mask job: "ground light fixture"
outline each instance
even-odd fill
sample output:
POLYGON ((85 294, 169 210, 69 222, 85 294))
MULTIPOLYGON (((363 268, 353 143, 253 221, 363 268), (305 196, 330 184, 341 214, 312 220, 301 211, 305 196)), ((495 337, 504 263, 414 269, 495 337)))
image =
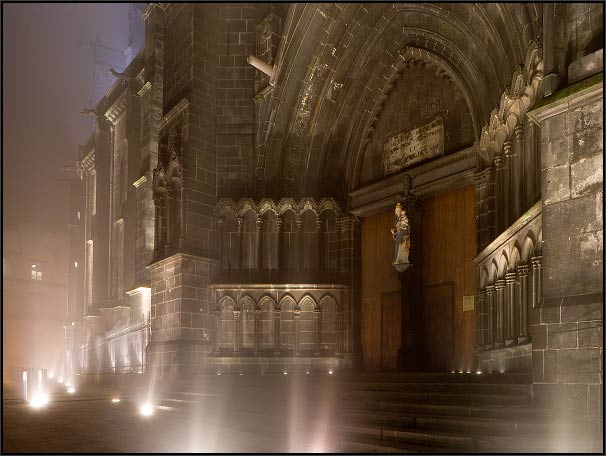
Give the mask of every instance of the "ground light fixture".
POLYGON ((153 413, 153 406, 149 403, 144 403, 140 408, 140 414, 144 416, 151 416, 153 413))
POLYGON ((113 403, 118 403, 120 402, 120 398, 112 398, 111 401, 113 403))
POLYGON ((36 408, 41 408, 48 404, 49 400, 48 395, 47 395, 43 393, 36 393, 32 398, 30 402, 31 407, 36 408))

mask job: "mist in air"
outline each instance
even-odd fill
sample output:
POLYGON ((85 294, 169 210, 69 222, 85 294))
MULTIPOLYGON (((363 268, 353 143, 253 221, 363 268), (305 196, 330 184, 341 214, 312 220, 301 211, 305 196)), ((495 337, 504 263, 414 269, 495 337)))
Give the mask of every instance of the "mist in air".
POLYGON ((92 132, 93 118, 79 113, 83 108, 95 106, 96 98, 91 43, 122 51, 128 46, 128 3, 82 4, 3 4, 3 175, 3 366, 33 366, 52 369, 61 364, 67 300, 69 193, 69 180, 76 178, 73 169, 79 144, 85 143, 92 132))

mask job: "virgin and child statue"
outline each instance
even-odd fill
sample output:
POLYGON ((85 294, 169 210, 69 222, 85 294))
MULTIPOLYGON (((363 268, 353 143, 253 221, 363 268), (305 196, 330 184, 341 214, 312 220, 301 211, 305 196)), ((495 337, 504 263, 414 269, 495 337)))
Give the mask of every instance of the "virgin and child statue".
POLYGON ((393 237, 395 249, 395 258, 393 265, 398 265, 409 264, 410 238, 410 230, 409 221, 406 212, 403 208, 401 203, 397 203, 395 210, 395 215, 394 228, 391 229, 391 233, 393 237))

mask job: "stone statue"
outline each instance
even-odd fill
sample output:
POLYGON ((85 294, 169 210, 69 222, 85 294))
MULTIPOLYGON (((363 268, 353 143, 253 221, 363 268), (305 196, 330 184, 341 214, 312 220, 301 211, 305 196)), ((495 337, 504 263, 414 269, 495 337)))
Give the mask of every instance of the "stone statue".
POLYGON ((394 226, 391 230, 395 246, 395 258, 393 265, 398 265, 409 264, 410 236, 410 230, 408 218, 406 212, 403 208, 401 203, 397 203, 395 210, 395 217, 394 226))

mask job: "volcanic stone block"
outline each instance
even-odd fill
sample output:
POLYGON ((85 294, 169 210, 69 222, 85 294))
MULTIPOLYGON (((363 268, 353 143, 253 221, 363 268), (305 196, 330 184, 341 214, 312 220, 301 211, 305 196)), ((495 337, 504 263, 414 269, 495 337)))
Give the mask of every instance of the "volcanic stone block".
POLYGON ((547 325, 547 341, 548 349, 569 348, 577 348, 577 323, 565 323, 563 324, 557 324, 547 325))

